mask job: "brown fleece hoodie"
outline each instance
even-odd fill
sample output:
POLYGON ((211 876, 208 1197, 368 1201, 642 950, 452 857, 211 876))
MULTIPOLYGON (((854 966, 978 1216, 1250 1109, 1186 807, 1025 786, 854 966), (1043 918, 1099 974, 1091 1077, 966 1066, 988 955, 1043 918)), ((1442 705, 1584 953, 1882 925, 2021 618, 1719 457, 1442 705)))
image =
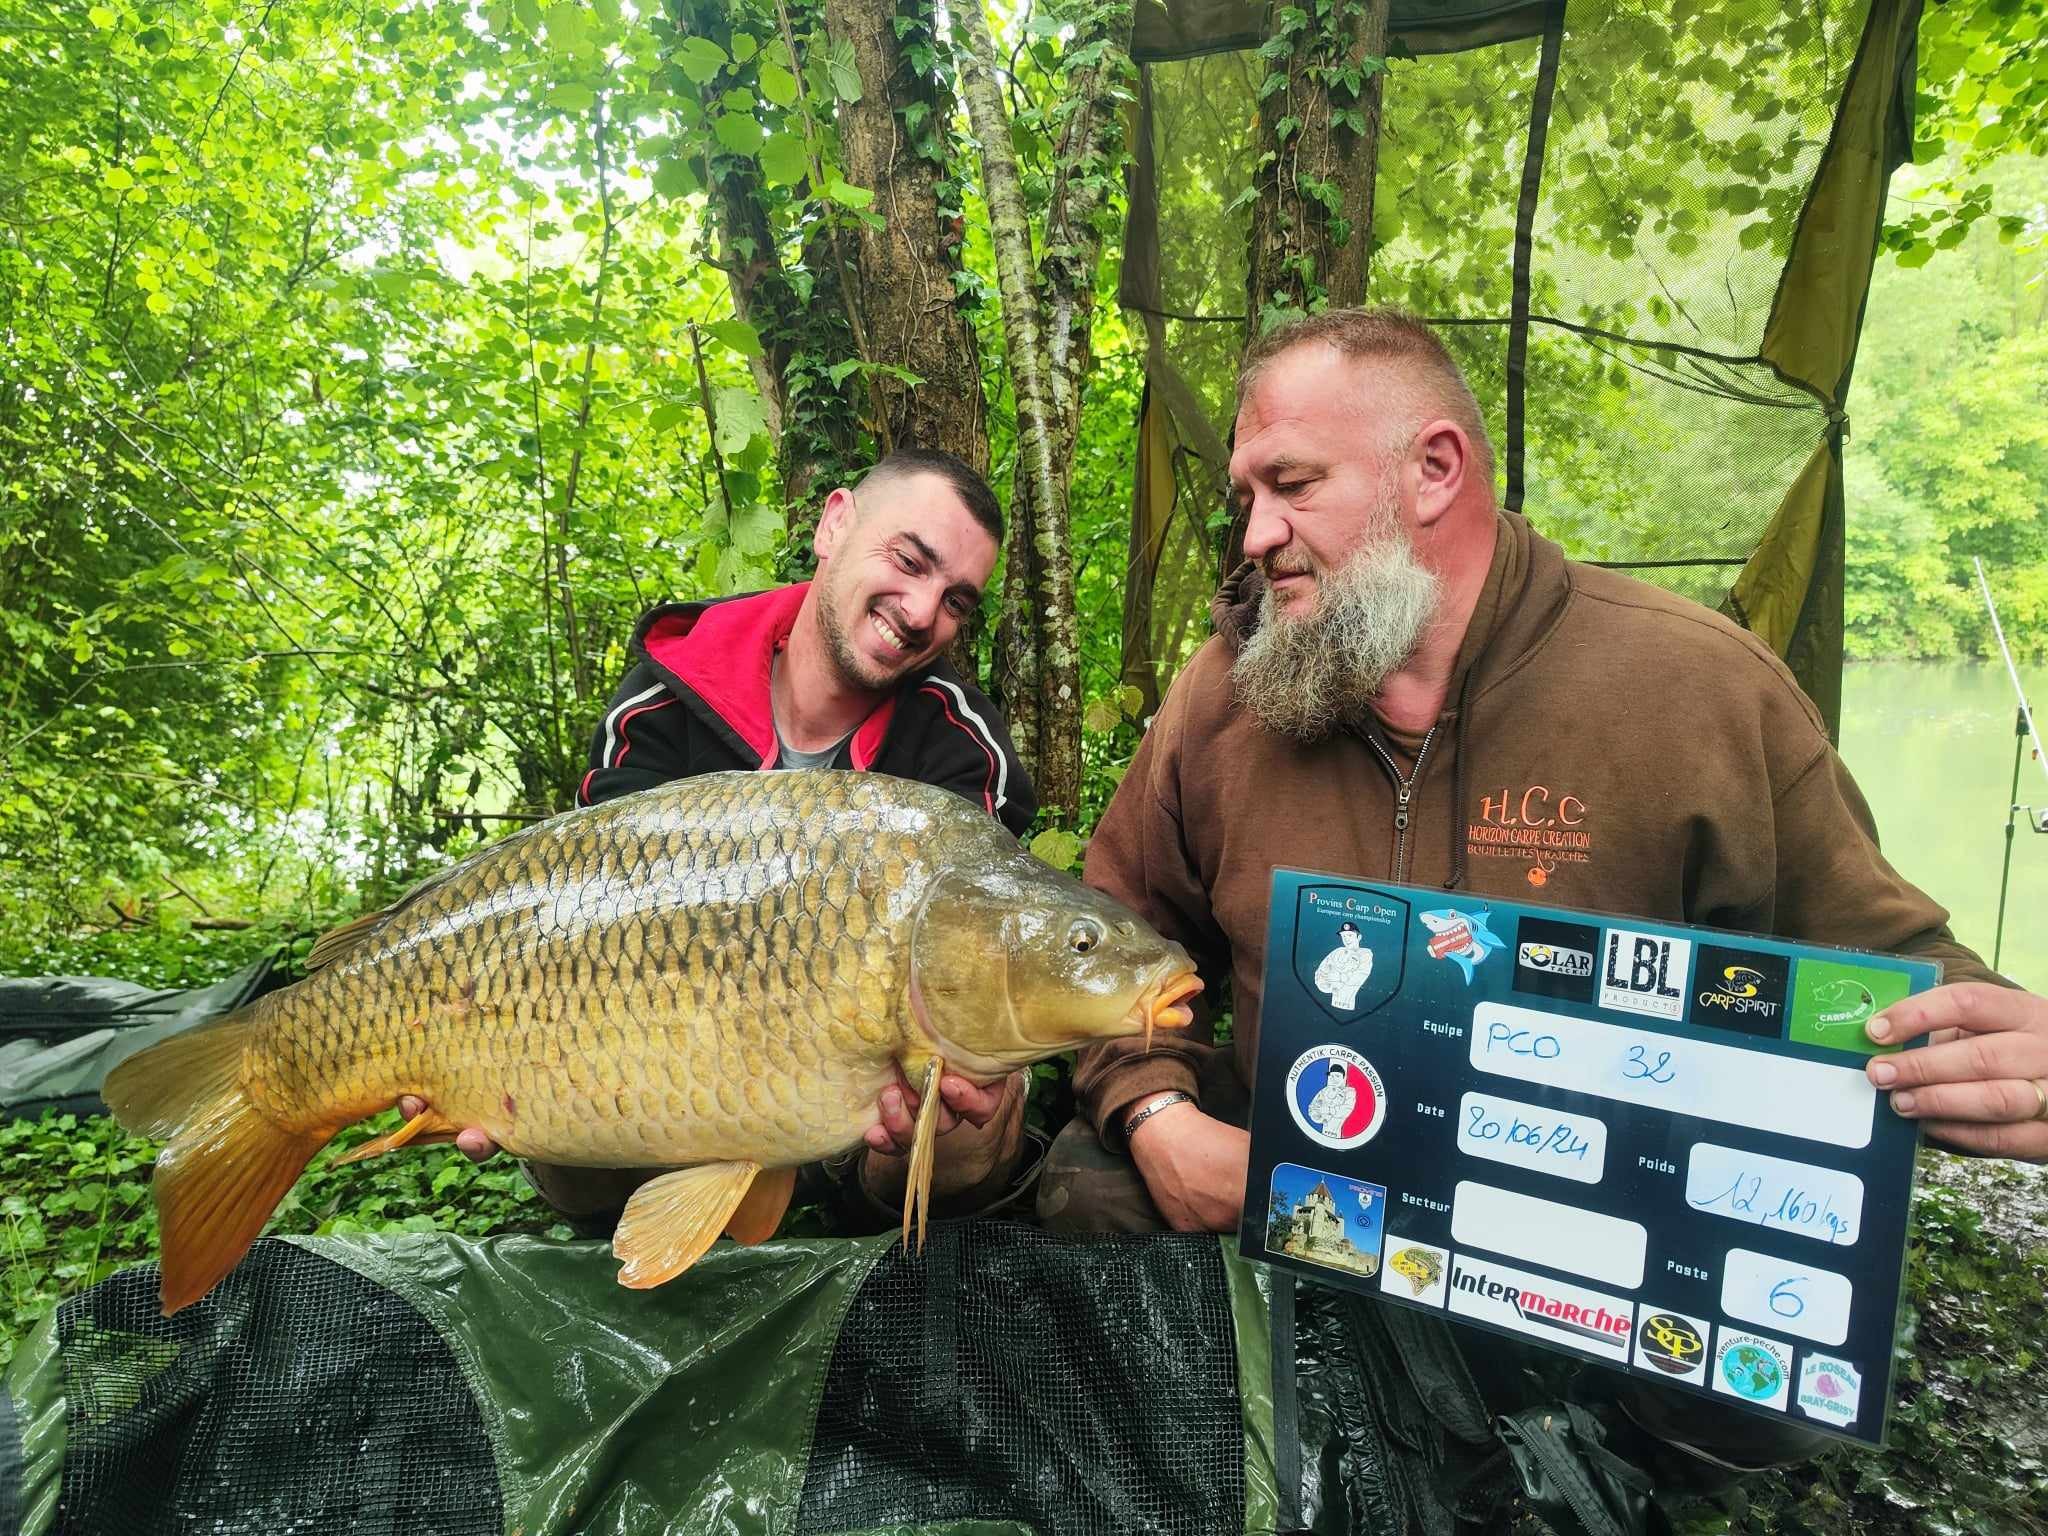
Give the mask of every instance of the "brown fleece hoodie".
MULTIPOLYGON (((1215 1001, 1230 976, 1236 1075, 1248 1085, 1256 1058, 1270 874, 1279 865, 1938 959, 1948 980, 2000 979, 1947 932, 1945 911, 1897 874, 1881 855, 1868 809, 1811 705, 1777 657, 1752 635, 1703 607, 1615 573, 1572 562, 1517 515, 1502 513, 1494 558, 1456 662, 1445 712, 1424 741, 1393 742, 1377 719, 1310 746, 1265 731, 1234 704, 1229 670, 1240 642, 1255 627, 1263 580, 1249 564, 1229 578, 1214 604, 1215 633, 1176 681, 1090 843, 1085 877, 1189 948, 1215 1001), (1399 780, 1413 774, 1404 813, 1399 780)), ((1120 1151, 1127 1108, 1140 1097, 1169 1088, 1199 1096, 1200 1067, 1213 1052, 1205 1019, 1184 1039, 1114 1042, 1081 1054, 1076 1092, 1107 1147, 1120 1151)))

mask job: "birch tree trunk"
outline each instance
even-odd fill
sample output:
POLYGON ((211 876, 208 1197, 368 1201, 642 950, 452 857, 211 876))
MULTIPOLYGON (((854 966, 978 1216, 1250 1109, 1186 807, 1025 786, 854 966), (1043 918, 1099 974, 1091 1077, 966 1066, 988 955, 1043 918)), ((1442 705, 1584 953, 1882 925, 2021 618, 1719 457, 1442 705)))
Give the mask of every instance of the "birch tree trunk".
POLYGON ((1068 53, 1081 61, 1067 76, 1044 258, 1034 263, 1028 218, 995 63, 998 56, 979 0, 967 0, 953 11, 963 97, 981 150, 1017 419, 1017 443, 998 657, 999 682, 1013 735, 1033 772, 1041 804, 1068 825, 1078 817, 1081 793, 1082 686, 1069 505, 1070 475, 1091 346, 1094 283, 1105 218, 1124 148, 1122 113, 1131 21, 1129 0, 1093 5, 1080 17, 1068 53))

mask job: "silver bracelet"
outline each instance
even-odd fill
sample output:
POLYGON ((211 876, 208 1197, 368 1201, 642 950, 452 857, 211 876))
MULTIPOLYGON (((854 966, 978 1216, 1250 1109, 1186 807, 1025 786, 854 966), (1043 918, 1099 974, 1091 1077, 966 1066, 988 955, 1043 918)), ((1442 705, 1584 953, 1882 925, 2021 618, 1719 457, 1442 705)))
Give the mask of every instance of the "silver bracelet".
POLYGON ((1171 1091, 1156 1099, 1128 1119, 1123 1126, 1123 1132, 1127 1145, 1137 1129, 1150 1117, 1167 1108, 1180 1104, 1195 1102, 1192 1095, 1182 1091, 1171 1091))

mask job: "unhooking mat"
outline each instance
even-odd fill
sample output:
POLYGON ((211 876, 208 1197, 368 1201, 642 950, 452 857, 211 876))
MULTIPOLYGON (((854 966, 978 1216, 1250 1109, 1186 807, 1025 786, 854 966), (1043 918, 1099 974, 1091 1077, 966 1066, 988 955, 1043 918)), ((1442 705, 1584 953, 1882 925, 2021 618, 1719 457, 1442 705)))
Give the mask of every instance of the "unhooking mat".
POLYGON ((1015 1224, 941 1223, 920 1257, 889 1238, 720 1244, 686 1274, 654 1291, 623 1290, 602 1244, 418 1234, 263 1241, 211 1295, 170 1319, 159 1316, 154 1265, 127 1271, 62 1304, 17 1354, 0 1397, 0 1535, 421 1536, 615 1536, 925 1532, 960 1535, 1449 1531, 1450 1515, 1427 1488, 1449 1443, 1500 1450, 1484 1414, 1411 1376, 1377 1318, 1408 1315, 1254 1269, 1210 1237, 1060 1238, 1015 1224))

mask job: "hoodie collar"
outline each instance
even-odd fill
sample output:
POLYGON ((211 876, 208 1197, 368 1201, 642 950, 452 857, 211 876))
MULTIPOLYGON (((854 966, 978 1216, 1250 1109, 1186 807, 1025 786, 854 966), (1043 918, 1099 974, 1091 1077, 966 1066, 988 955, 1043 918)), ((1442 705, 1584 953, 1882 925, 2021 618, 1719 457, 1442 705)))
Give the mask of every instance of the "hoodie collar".
MULTIPOLYGON (((779 753, 773 717, 771 682, 774 656, 786 646, 810 583, 799 584, 729 599, 700 603, 662 605, 645 616, 634 639, 637 647, 691 699, 765 769, 773 767, 779 753)), ((847 747, 853 768, 868 769, 881 749, 898 695, 892 691, 856 729, 847 747)))

